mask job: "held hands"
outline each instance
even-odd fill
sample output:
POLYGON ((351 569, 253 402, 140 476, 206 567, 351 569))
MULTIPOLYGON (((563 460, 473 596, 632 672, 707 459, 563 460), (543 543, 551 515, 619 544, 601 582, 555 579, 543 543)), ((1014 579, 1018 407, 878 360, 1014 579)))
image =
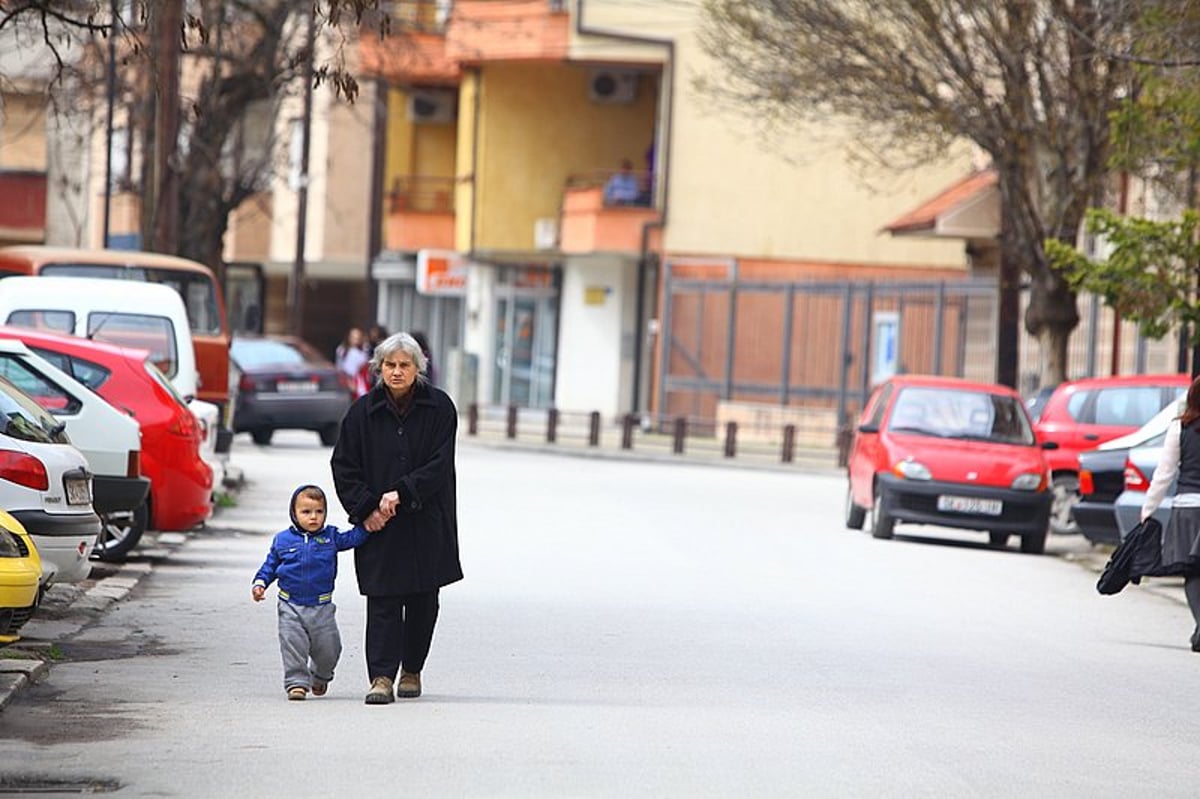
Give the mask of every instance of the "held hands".
POLYGON ((252 597, 255 602, 259 602, 263 601, 265 594, 265 588, 257 585, 252 587, 252 597))
POLYGON ((363 527, 369 532, 378 532, 395 514, 400 501, 398 492, 394 490, 382 495, 378 508, 372 512, 363 522, 363 527))

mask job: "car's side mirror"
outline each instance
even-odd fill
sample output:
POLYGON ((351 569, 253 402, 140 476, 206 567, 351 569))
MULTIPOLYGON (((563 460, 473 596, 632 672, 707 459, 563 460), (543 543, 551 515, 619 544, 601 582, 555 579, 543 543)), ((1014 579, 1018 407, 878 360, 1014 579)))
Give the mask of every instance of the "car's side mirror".
POLYGON ((859 425, 857 429, 859 433, 879 433, 879 426, 871 423, 865 423, 859 425))
POLYGON ((1044 450, 1056 450, 1060 447, 1058 443, 1054 441, 1046 441, 1041 443, 1041 448, 1044 450))

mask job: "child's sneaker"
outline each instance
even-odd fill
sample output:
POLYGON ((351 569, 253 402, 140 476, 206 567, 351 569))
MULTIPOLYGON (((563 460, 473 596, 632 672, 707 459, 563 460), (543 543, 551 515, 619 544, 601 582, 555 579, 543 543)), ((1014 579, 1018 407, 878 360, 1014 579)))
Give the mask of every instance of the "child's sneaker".
POLYGON ((318 681, 314 680, 312 684, 312 696, 317 697, 323 696, 327 693, 328 687, 328 683, 323 681, 318 681))
POLYGON ((306 699, 307 692, 305 688, 297 686, 287 690, 287 698, 291 701, 302 701, 306 699))

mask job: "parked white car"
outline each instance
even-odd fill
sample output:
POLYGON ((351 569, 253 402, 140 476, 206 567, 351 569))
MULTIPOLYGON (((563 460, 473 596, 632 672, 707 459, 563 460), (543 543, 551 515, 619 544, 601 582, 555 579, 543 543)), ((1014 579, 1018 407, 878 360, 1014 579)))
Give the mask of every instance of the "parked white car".
POLYGON ((183 300, 177 291, 165 284, 83 277, 13 276, 0 281, 0 323, 74 335, 150 352, 152 360, 186 402, 206 432, 200 455, 213 470, 215 487, 221 485, 225 465, 215 452, 220 425, 219 410, 216 405, 196 399, 199 386, 199 376, 189 321, 183 300))
POLYGON ((132 416, 115 408, 102 398, 16 339, 6 338, 0 332, 0 376, 6 378, 62 422, 71 441, 86 457, 93 476, 93 507, 101 521, 101 532, 93 552, 103 560, 120 559, 135 546, 145 529, 147 516, 146 500, 150 481, 140 474, 141 436, 139 424, 132 416))
POLYGON ((91 570, 89 558, 100 529, 100 522, 92 507, 92 476, 85 456, 69 442, 65 423, 59 421, 8 380, 0 377, 0 508, 6 510, 26 528, 41 555, 43 588, 57 582, 77 582, 86 578, 91 570))

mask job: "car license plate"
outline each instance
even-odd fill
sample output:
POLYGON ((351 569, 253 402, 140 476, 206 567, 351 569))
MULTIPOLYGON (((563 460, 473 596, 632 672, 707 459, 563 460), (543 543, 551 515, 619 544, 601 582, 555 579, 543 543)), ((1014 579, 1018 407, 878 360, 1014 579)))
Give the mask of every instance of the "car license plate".
POLYGON ((277 391, 281 393, 311 393, 318 391, 318 384, 312 381, 279 381, 277 384, 277 391))
POLYGON ((72 477, 68 477, 65 481, 66 494, 68 504, 73 505, 86 505, 91 503, 90 485, 90 481, 84 478, 72 477))
POLYGON ((1003 508, 1002 500, 965 497, 946 495, 939 495, 937 502, 938 511, 996 516, 1001 515, 1003 508))

